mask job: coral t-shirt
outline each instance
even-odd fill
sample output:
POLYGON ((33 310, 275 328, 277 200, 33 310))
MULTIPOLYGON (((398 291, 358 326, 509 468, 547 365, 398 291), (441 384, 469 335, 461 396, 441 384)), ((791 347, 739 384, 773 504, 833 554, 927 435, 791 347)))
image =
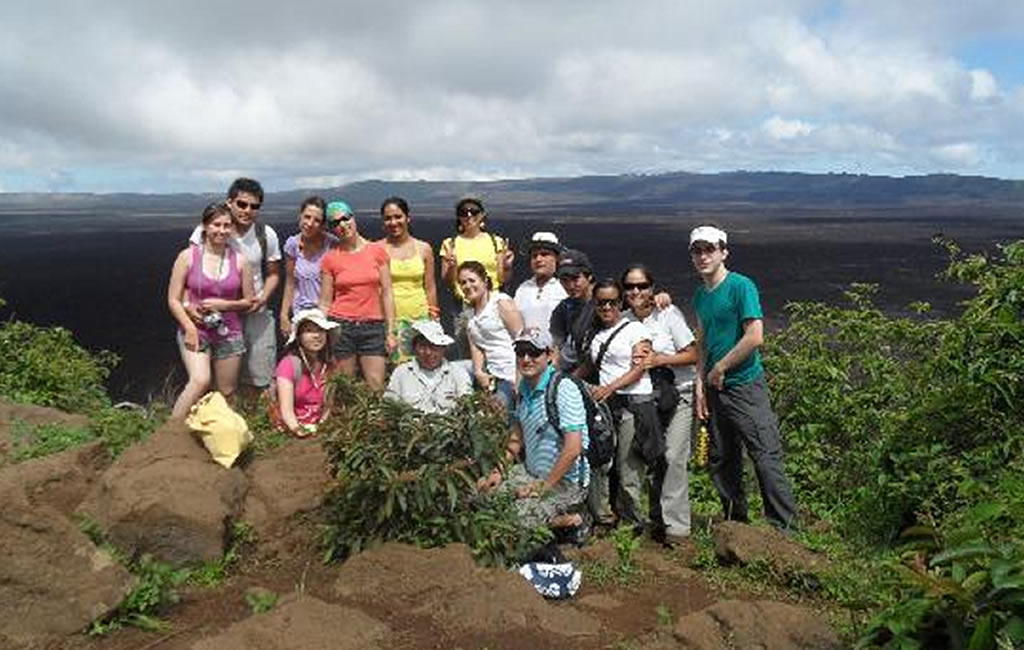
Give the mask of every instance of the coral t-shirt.
POLYGON ((377 243, 368 243, 360 250, 352 252, 334 248, 325 255, 321 262, 321 271, 332 276, 334 291, 333 301, 329 309, 329 315, 336 318, 361 321, 380 320, 384 318, 380 295, 382 273, 388 273, 389 256, 385 248, 377 243))

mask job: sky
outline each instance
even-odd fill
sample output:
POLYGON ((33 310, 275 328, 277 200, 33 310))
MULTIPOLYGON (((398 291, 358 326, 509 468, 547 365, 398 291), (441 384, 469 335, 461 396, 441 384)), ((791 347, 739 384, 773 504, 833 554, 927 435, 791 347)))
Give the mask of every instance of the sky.
POLYGON ((944 172, 1024 179, 1024 1, 1018 0, 509 0, 339 0, 241 1, 5 0, 0 6, 0 191, 219 192, 237 175, 255 176, 270 190, 329 186, 369 178, 392 180, 462 180, 680 171, 776 170, 904 175, 944 172))

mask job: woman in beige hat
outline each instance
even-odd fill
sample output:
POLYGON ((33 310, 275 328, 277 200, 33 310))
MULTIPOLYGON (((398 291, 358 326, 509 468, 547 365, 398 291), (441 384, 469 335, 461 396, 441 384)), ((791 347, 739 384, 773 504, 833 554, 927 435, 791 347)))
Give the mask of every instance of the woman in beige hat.
POLYGON ((325 392, 331 360, 331 347, 328 341, 328 332, 339 325, 329 320, 319 308, 301 310, 293 316, 291 332, 286 345, 286 353, 278 364, 275 372, 276 398, 280 416, 279 425, 298 437, 304 437, 316 431, 316 426, 326 417, 325 392))

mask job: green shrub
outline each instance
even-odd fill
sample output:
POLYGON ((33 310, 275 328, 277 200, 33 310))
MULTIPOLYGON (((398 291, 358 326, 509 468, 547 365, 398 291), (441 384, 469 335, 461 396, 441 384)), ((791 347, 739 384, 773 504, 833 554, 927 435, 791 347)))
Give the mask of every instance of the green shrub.
POLYGON ((335 410, 320 429, 337 485, 324 499, 328 521, 325 538, 327 558, 342 559, 374 543, 393 540, 431 547, 460 541, 471 546, 480 560, 500 565, 516 559, 545 538, 546 531, 525 529, 519 522, 511 495, 479 495, 475 484, 502 460, 508 434, 503 413, 497 413, 482 394, 464 398, 450 415, 426 414, 368 391, 339 377, 335 382, 335 410))
POLYGON ((111 352, 91 353, 77 344, 70 331, 60 327, 42 327, 14 320, 0 322, 0 349, 5 351, 0 357, 0 397, 15 401, 52 407, 71 412, 89 413, 110 404, 103 385, 119 359, 111 352))
POLYGON ((788 465, 803 505, 819 517, 829 519, 875 543, 889 542, 905 527, 921 520, 938 522, 973 503, 969 490, 1024 453, 1024 414, 1020 401, 1024 388, 1024 241, 1001 247, 997 256, 961 257, 954 244, 945 244, 952 258, 946 277, 971 282, 979 291, 956 320, 927 320, 926 306, 917 304, 918 317, 896 318, 885 315, 871 303, 874 286, 854 285, 847 293, 847 306, 804 303, 789 305, 790 325, 770 340, 764 357, 788 449, 788 465))
POLYGON ((61 424, 48 424, 31 425, 17 419, 12 427, 13 461, 17 462, 50 455, 98 439, 103 440, 114 458, 132 444, 148 436, 158 423, 156 416, 136 410, 118 409, 107 406, 94 412, 88 425, 82 428, 76 428, 61 424))

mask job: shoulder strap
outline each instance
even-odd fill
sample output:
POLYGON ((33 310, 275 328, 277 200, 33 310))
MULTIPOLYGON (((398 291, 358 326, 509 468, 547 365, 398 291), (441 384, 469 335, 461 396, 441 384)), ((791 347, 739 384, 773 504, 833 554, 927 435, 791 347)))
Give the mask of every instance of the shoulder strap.
POLYGON ((486 231, 489 237, 490 237, 495 254, 499 252, 498 240, 494 234, 488 231, 486 231))
POLYGON ((302 369, 302 365, 300 360, 296 355, 291 355, 293 370, 293 382, 296 387, 301 379, 302 369))
POLYGON ((549 422, 560 436, 564 436, 564 432, 561 427, 560 416, 557 401, 557 388, 559 384, 566 375, 560 371, 556 371, 552 377, 544 392, 545 408, 546 415, 549 422))
POLYGON ((614 330, 608 338, 604 341, 599 350, 597 358, 595 360, 595 366, 598 372, 600 372, 601 363, 612 341, 625 327, 629 325, 629 321, 627 321, 614 330))
POLYGON ((266 224, 258 221, 255 225, 255 235, 260 246, 261 250, 261 263, 265 263, 267 259, 267 250, 268 246, 267 241, 266 224))

